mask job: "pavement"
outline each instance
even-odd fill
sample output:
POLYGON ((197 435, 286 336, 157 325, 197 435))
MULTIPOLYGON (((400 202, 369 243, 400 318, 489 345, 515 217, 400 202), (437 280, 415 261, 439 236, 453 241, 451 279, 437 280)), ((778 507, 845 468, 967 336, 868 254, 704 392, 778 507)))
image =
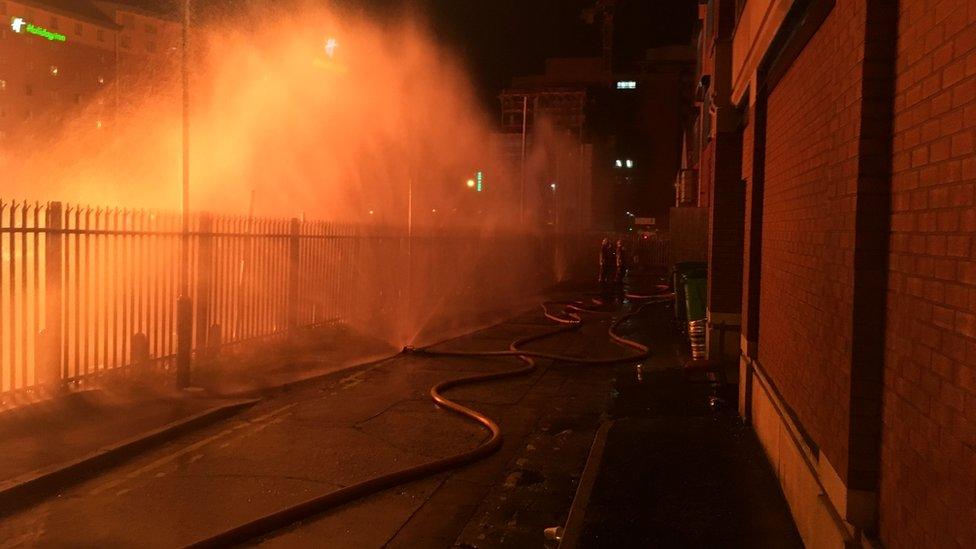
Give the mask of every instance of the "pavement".
POLYGON ((5 412, 0 417, 0 518, 45 497, 55 494, 65 486, 99 472, 181 433, 218 421, 240 411, 257 401, 246 399, 216 399, 204 397, 158 396, 133 400, 99 390, 87 390, 5 412))
MULTIPOLYGON (((671 335, 664 307, 646 319, 634 320, 624 328, 655 345, 656 355, 637 372, 634 364, 611 367, 541 361, 532 375, 452 389, 448 396, 497 420, 505 435, 502 450, 480 462, 379 493, 317 515, 258 542, 272 547, 545 547, 544 529, 565 524, 597 430, 611 420, 600 468, 587 502, 579 537, 581 546, 697 546, 717 539, 721 546, 755 545, 754 541, 784 540, 784 547, 800 546, 788 512, 754 438, 728 412, 715 414, 704 403, 703 387, 688 383, 678 372, 681 345, 671 335)), ((218 423, 180 434, 95 474, 63 486, 56 496, 30 502, 8 513, 0 523, 0 546, 41 546, 172 547, 186 544, 317 495, 380 475, 472 448, 486 437, 482 429, 433 405, 426 392, 435 383, 470 373, 512 368, 511 358, 442 358, 402 354, 391 359, 336 371, 265 393, 263 400, 218 423)), ((536 308, 503 323, 444 343, 441 348, 459 350, 501 350, 515 338, 553 328, 536 308)), ((623 351, 606 339, 609 316, 595 316, 581 330, 532 344, 538 350, 578 356, 616 356, 623 351)), ((251 370, 284 373, 256 379, 220 394, 238 396, 303 371, 302 363, 328 369, 322 356, 311 353, 251 370)), ((52 436, 34 434, 37 449, 69 446, 70 432, 52 436)), ((106 433, 124 410, 103 417, 106 433)))
MULTIPOLYGON (((467 373, 511 368, 515 359, 467 359, 400 356, 392 359, 330 374, 276 393, 227 420, 181 436, 8 516, 0 524, 0 544, 7 546, 49 546, 168 547, 182 545, 322 493, 379 475, 471 448, 486 436, 478 427, 432 405, 426 393, 432 384, 467 373)), ((542 530, 563 520, 595 430, 609 401, 609 370, 543 363, 532 375, 451 390, 450 395, 498 420, 506 436, 502 450, 481 462, 359 500, 280 532, 261 543, 274 546, 378 547, 437 547, 453 545, 463 530, 480 546, 494 539, 500 547, 543 543, 542 530), (515 504, 496 521, 481 505, 494 489, 506 490, 515 504)), ((503 324, 447 343, 444 348, 503 350, 517 336, 551 329, 552 325, 536 309, 503 324)), ((539 349, 563 353, 618 352, 596 323, 582 335, 570 334, 538 343, 539 349)))
POLYGON ((799 548, 803 546, 778 483, 753 432, 739 421, 735 409, 735 390, 730 385, 724 392, 728 405, 715 411, 708 406, 709 386, 701 378, 689 378, 680 368, 687 358, 687 346, 671 327, 671 307, 660 307, 628 323, 624 330, 650 343, 655 356, 638 367, 629 364, 617 368, 613 388, 614 398, 609 410, 610 420, 590 491, 578 505, 585 507, 582 519, 572 531, 566 531, 566 547, 608 548, 629 547, 746 547, 799 548))

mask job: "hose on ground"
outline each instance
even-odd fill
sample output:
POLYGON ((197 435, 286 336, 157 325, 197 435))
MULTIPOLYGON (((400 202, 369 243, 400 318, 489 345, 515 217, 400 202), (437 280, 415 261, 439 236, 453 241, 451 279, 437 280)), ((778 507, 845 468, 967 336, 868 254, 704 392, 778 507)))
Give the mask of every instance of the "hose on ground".
POLYGON ((650 354, 647 346, 623 336, 616 331, 619 326, 642 311, 646 306, 663 301, 651 295, 651 299, 630 312, 617 318, 611 323, 608 333, 612 341, 638 351, 624 357, 598 359, 579 357, 571 357, 521 349, 524 345, 578 329, 582 324, 581 313, 601 312, 586 308, 577 302, 564 305, 565 316, 554 315, 543 303, 544 316, 562 325, 557 328, 538 334, 513 340, 507 351, 442 351, 425 348, 408 351, 419 355, 449 357, 517 357, 525 363, 523 367, 497 372, 471 375, 440 382, 429 390, 430 397, 438 405, 477 423, 489 432, 488 438, 471 450, 377 477, 324 494, 223 531, 187 545, 192 548, 209 548, 233 546, 262 537, 333 508, 377 492, 468 464, 491 455, 501 447, 503 436, 500 428, 492 419, 477 411, 444 397, 443 392, 460 386, 526 375, 536 370, 535 359, 542 359, 583 364, 607 364, 647 359, 650 354))

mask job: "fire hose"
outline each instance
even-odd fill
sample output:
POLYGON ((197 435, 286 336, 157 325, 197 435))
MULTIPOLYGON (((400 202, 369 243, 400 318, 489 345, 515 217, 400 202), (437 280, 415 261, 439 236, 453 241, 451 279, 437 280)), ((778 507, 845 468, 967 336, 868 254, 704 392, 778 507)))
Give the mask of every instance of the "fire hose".
POLYGON ((564 303, 564 317, 550 312, 545 303, 542 307, 545 316, 562 326, 539 334, 515 339, 506 351, 445 351, 426 348, 405 348, 403 353, 434 357, 517 357, 526 364, 522 367, 504 371, 470 375, 441 382, 430 388, 429 395, 436 404, 478 424, 489 432, 489 437, 476 447, 461 453, 390 473, 320 495, 189 544, 190 548, 209 548, 233 546, 257 539, 333 508, 374 493, 462 466, 482 459, 496 452, 501 446, 503 437, 500 427, 492 419, 477 411, 444 397, 443 392, 460 386, 526 375, 536 370, 535 359, 595 365, 645 360, 650 356, 649 347, 617 333, 617 328, 631 318, 639 314, 649 305, 670 299, 670 295, 658 294, 628 313, 618 317, 612 321, 608 330, 609 337, 616 343, 637 351, 626 356, 611 358, 595 358, 573 357, 520 349, 527 344, 579 329, 583 322, 581 313, 597 313, 602 311, 586 308, 578 302, 564 303))

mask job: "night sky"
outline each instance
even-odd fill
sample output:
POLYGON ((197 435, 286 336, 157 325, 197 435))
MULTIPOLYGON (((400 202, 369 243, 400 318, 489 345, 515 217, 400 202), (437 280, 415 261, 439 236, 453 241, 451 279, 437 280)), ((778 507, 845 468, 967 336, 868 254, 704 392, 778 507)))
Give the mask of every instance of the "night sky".
MULTIPOLYGON (((542 72, 546 57, 600 55, 601 36, 599 23, 590 25, 582 19, 583 10, 594 5, 594 0, 344 0, 336 3, 348 6, 367 6, 380 15, 394 13, 405 5, 420 6, 438 32, 439 38, 459 52, 472 72, 484 100, 491 104, 500 90, 508 84, 512 76, 542 72)), ((691 43, 694 24, 697 18, 697 0, 622 0, 617 10, 615 46, 617 58, 640 59, 647 48, 666 45, 691 43)))
MULTIPOLYGON (((398 17, 405 12, 420 13, 430 20, 441 41, 459 53, 472 74, 485 105, 494 108, 498 92, 508 84, 512 76, 542 72, 546 57, 600 55, 600 25, 586 23, 582 16, 585 9, 593 6, 596 0, 327 0, 324 4, 372 14, 381 19, 398 17)), ((694 24, 697 18, 697 0, 618 0, 615 45, 617 59, 640 59, 646 48, 665 45, 690 43, 694 24)), ((191 0, 198 9, 204 4, 211 13, 230 12, 261 0, 191 0)), ((137 4, 179 5, 179 0, 119 0, 137 4)), ((289 0, 273 0, 273 5, 280 7, 289 0)), ((294 0, 298 4, 309 0, 294 0)))

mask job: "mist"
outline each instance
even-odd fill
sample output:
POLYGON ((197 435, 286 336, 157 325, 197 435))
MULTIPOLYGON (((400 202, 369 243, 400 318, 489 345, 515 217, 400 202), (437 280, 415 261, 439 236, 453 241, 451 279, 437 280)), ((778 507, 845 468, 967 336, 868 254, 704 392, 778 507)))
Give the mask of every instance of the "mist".
MULTIPOLYGON (((554 202, 539 152, 527 159, 525 169, 534 188, 520 198, 520 166, 491 150, 492 128, 488 115, 481 111, 468 74, 452 52, 438 45, 422 15, 376 21, 358 13, 332 11, 310 3, 288 9, 255 7, 231 17, 193 25, 190 44, 190 206, 193 213, 205 212, 242 219, 296 219, 326 223, 324 233, 362 239, 354 251, 342 251, 330 260, 342 263, 343 310, 331 311, 343 321, 397 345, 429 343, 491 321, 529 305, 551 285, 569 276, 578 245, 557 237, 554 202), (483 179, 476 190, 470 183, 480 171, 483 179)), ((0 170, 6 174, 2 196, 101 207, 179 211, 181 197, 182 97, 179 35, 170 37, 169 53, 139 81, 111 82, 58 129, 44 129, 0 152, 0 170)), ((575 144, 547 129, 535 137, 571 153, 575 144)), ((240 279, 254 292, 269 281, 240 279)))

